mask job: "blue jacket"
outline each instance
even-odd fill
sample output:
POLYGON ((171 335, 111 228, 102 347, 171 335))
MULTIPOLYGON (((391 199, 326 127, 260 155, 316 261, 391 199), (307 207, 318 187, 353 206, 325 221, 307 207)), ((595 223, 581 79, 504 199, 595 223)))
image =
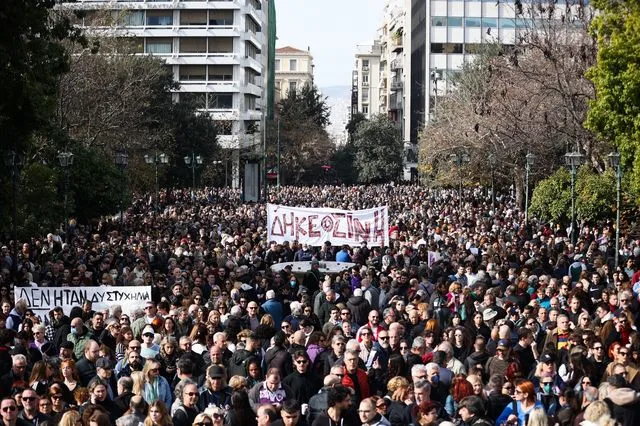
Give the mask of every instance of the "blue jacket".
POLYGON ((504 423, 510 415, 515 414, 518 418, 518 422, 519 426, 527 426, 527 418, 531 411, 535 408, 544 408, 541 402, 536 400, 534 405, 528 411, 524 411, 520 402, 516 402, 516 412, 514 413, 513 408, 514 403, 509 403, 504 409, 494 424, 499 425, 504 423))
POLYGON ((171 407, 172 401, 172 395, 171 388, 167 380, 163 376, 158 376, 156 380, 157 386, 155 390, 157 393, 156 398, 154 398, 154 389, 150 383, 145 383, 144 388, 144 398, 148 405, 153 402, 158 399, 163 402, 167 407, 171 407))
POLYGON ((264 302, 261 306, 264 311, 272 316, 275 324, 274 326, 276 330, 280 329, 283 318, 283 308, 281 303, 275 299, 271 299, 264 302))

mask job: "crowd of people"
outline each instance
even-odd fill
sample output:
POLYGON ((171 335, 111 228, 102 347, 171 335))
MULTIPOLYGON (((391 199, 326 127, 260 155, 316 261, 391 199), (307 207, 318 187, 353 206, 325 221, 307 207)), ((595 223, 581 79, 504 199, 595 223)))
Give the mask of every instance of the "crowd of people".
POLYGON ((528 221, 511 196, 497 196, 495 208, 483 188, 466 189, 464 194, 409 185, 346 186, 270 188, 269 202, 284 205, 355 210, 388 205, 390 247, 371 247, 365 240, 352 245, 311 247, 301 240, 279 244, 267 238, 266 204, 243 203, 237 190, 208 188, 198 191, 162 190, 158 210, 150 197, 139 197, 120 218, 105 218, 86 225, 71 222, 65 231, 2 244, 0 259, 0 415, 4 425, 137 426, 247 426, 422 425, 600 426, 640 424, 639 322, 640 242, 623 232, 616 258, 614 228, 610 222, 579 225, 574 244, 569 231, 559 224, 528 221), (151 286, 151 298, 131 313, 118 306, 94 307, 89 300, 78 306, 53 306, 45 319, 38 316, 23 299, 14 300, 15 287, 88 287, 93 286, 151 286), (353 265, 338 273, 322 274, 320 264, 338 260, 353 265), (303 274, 271 266, 305 261, 309 266, 303 274))

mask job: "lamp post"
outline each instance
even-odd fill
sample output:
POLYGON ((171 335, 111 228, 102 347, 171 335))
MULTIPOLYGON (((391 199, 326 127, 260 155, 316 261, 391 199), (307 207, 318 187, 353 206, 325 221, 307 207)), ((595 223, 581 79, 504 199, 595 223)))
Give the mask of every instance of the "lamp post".
POLYGON ((16 229, 17 215, 16 195, 17 193, 17 184, 19 173, 19 169, 22 164, 20 157, 17 152, 10 150, 5 157, 5 164, 10 170, 12 185, 12 220, 11 233, 13 242, 12 249, 11 247, 13 258, 11 267, 12 269, 12 273, 14 278, 18 270, 17 267, 18 254, 17 235, 16 229))
POLYGON ((65 241, 69 242, 68 233, 69 222, 68 217, 68 196, 69 174, 69 169, 73 162, 74 155, 70 152, 60 152, 57 157, 59 161, 60 166, 64 169, 65 178, 64 193, 64 225, 65 241))
MULTIPOLYGON (((128 154, 124 151, 116 151, 114 160, 116 165, 120 171, 124 182, 124 171, 128 164, 128 154)), ((123 226, 123 201, 122 194, 119 201, 120 207, 120 217, 121 229, 123 226)))
POLYGON ((525 156, 525 226, 528 226, 528 218, 529 196, 529 176, 531 168, 534 163, 535 157, 533 154, 529 153, 525 156))
POLYGON ((619 256, 620 228, 620 211, 621 189, 621 181, 622 175, 620 163, 620 156, 619 152, 614 152, 607 155, 611 167, 615 169, 616 177, 616 222, 615 239, 616 237, 615 246, 615 253, 614 260, 615 264, 614 269, 618 267, 619 256))
POLYGON ((192 203, 195 199, 195 187, 196 189, 195 173, 196 169, 203 164, 203 159, 200 155, 196 155, 192 150, 191 156, 185 156, 184 161, 187 167, 191 169, 192 173, 192 194, 191 192, 192 203))
POLYGON ((575 245, 577 236, 575 230, 575 179, 578 167, 579 167, 582 161, 582 155, 578 152, 570 152, 565 154, 565 164, 570 168, 571 178, 571 215, 570 238, 571 242, 575 245))
POLYGON ((462 165, 470 161, 468 154, 463 152, 458 152, 450 155, 451 161, 458 167, 459 175, 459 197, 460 209, 462 209, 462 202, 463 198, 462 189, 462 185, 463 181, 462 176, 462 165))
POLYGON ((488 155, 488 160, 491 170, 491 206, 493 214, 495 215, 495 167, 497 163, 495 155, 493 153, 488 155))
POLYGON ((156 192, 155 201, 155 208, 156 212, 159 211, 159 190, 158 167, 159 164, 168 164, 168 156, 163 153, 157 154, 159 153, 154 153, 153 155, 145 154, 144 159, 147 164, 153 164, 155 167, 155 188, 156 192))
POLYGON ((434 85, 434 105, 433 112, 434 122, 436 118, 437 120, 437 112, 438 90, 438 82, 442 79, 441 75, 440 70, 436 68, 435 70, 430 73, 430 78, 434 85))

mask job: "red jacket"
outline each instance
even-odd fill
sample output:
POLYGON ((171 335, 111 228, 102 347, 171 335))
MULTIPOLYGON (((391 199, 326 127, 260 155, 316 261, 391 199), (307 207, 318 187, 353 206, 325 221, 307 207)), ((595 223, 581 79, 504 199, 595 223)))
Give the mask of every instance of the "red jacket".
MULTIPOLYGON (((362 400, 371 396, 371 391, 370 391, 368 375, 365 371, 361 369, 357 369, 356 374, 359 385, 360 392, 362 400)), ((345 386, 355 390, 354 383, 349 374, 345 374, 341 383, 345 386)))

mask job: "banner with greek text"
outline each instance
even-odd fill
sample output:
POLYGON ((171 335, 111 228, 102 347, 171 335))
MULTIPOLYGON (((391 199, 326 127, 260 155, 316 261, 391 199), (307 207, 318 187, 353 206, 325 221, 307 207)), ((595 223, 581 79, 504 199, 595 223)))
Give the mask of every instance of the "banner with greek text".
POLYGON ((363 241, 367 242, 369 247, 389 245, 389 228, 388 207, 384 206, 362 210, 344 210, 328 208, 317 208, 291 207, 272 204, 267 204, 268 235, 269 241, 275 241, 279 243, 296 240, 314 246, 321 246, 325 241, 330 241, 333 246, 347 245, 356 246, 363 241))
POLYGON ((133 311, 144 307, 144 302, 151 299, 151 286, 127 286, 119 287, 112 286, 108 287, 14 287, 15 300, 25 299, 29 308, 42 319, 48 322, 48 312, 56 306, 62 307, 67 316, 73 306, 81 306, 86 299, 92 302, 92 309, 96 311, 118 305, 122 307, 123 312, 130 315, 133 311))

